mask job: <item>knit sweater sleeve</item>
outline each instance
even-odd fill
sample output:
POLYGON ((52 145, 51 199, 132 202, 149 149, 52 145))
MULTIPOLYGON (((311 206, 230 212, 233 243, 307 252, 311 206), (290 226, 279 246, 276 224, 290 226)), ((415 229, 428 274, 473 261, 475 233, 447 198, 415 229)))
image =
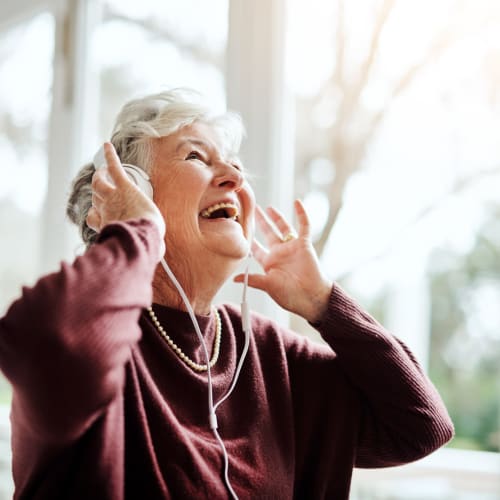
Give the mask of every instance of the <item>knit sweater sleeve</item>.
POLYGON ((140 339, 138 320, 142 308, 150 304, 152 297, 151 283, 157 260, 159 233, 153 224, 145 219, 110 224, 102 230, 97 243, 70 265, 63 263, 59 271, 41 278, 32 288, 23 288, 21 297, 11 305, 5 316, 0 319, 0 367, 13 386, 13 417, 17 425, 38 441, 58 443, 69 442, 79 437, 101 413, 115 396, 124 383, 124 366, 131 353, 131 346, 140 339))
POLYGON ((407 347, 383 328, 380 324, 360 308, 339 286, 334 285, 330 298, 328 310, 322 321, 317 327, 322 336, 334 351, 338 365, 359 395, 361 407, 355 466, 368 468, 397 465, 418 459, 434 451, 453 437, 453 426, 440 396, 407 347))

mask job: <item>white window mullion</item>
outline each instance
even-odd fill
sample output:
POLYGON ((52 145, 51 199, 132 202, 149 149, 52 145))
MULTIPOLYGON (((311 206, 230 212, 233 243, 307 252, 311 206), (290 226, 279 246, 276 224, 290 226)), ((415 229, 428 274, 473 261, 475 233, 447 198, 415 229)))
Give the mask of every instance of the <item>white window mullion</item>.
MULTIPOLYGON (((290 216, 293 197, 293 109, 285 87, 285 66, 286 2, 282 0, 255 0, 251 2, 244 0, 230 0, 227 55, 226 80, 228 108, 240 112, 248 132, 241 151, 242 160, 253 176, 252 184, 255 190, 258 203, 265 207, 271 204, 281 209, 286 215, 290 216)), ((251 292, 251 307, 269 316, 286 322, 289 316, 263 294, 251 292)), ((232 301, 236 295, 236 288, 232 288, 229 293, 232 301)))
POLYGON ((56 21, 56 33, 54 63, 54 81, 49 140, 49 170, 47 196, 44 211, 44 226, 42 230, 41 255, 41 271, 46 272, 55 268, 63 257, 70 259, 74 255, 77 244, 76 234, 65 219, 65 208, 71 180, 79 167, 86 161, 90 160, 89 152, 84 149, 95 143, 95 136, 97 129, 97 108, 99 83, 90 58, 91 34, 99 19, 100 13, 100 0, 73 0, 65 2, 58 2, 54 7, 54 14, 56 21))

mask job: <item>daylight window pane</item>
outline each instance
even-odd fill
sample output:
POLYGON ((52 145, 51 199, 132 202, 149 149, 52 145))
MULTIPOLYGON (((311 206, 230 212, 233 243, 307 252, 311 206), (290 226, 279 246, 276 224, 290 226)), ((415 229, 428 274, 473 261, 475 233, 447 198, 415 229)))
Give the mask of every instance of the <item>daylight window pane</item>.
MULTIPOLYGON (((0 264, 0 317, 4 314, 10 303, 20 294, 22 286, 33 283, 39 272, 40 231, 42 212, 46 194, 48 170, 47 159, 47 144, 52 94, 52 70, 55 26, 53 17, 46 12, 0 32, 0 175, 2 179, 0 186, 0 233, 2 237, 2 248, 0 264)), ((10 469, 11 452, 8 444, 10 439, 10 427, 8 418, 11 395, 11 387, 2 376, 0 380, 0 499, 12 498, 13 486, 10 469)))
MULTIPOLYGON (((328 272, 354 295, 416 352, 443 396, 456 427, 457 435, 450 447, 500 452, 500 336, 499 332, 500 260, 500 4, 495 0, 398 0, 391 2, 376 0, 329 1, 325 0, 288 0, 290 16, 287 71, 288 85, 296 97, 296 192, 305 202, 314 218, 313 229, 317 249, 328 272)), ((390 492, 400 498, 399 493, 396 484, 390 492)), ((426 493, 411 491, 427 499, 426 493)), ((367 493, 366 499, 380 498, 367 493)))
POLYGON ((103 23, 96 32, 93 42, 96 65, 101 68, 101 123, 100 139, 108 139, 117 112, 124 103, 133 96, 175 87, 189 87, 205 95, 216 109, 224 109, 226 104, 224 72, 228 14, 228 0, 209 2, 198 0, 175 2, 126 2, 106 0, 103 23))
POLYGON ((3 180, 0 184, 0 232, 2 236, 2 258, 0 262, 0 308, 3 312, 8 305, 20 292, 21 285, 33 282, 38 271, 38 257, 40 245, 40 219, 47 187, 47 137, 52 95, 52 67, 54 40, 54 21, 51 15, 43 13, 0 34, 0 175, 3 180))

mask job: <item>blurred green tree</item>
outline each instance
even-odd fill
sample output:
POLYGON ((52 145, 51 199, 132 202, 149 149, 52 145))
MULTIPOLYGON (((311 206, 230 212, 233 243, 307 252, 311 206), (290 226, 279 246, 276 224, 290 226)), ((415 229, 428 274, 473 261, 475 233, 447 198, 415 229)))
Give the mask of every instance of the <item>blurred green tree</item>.
POLYGON ((439 388, 456 426, 456 437, 452 444, 453 447, 496 451, 500 451, 500 205, 488 207, 486 219, 478 229, 474 243, 468 252, 460 254, 444 248, 434 251, 429 260, 429 272, 432 310, 431 317, 430 376, 439 388))

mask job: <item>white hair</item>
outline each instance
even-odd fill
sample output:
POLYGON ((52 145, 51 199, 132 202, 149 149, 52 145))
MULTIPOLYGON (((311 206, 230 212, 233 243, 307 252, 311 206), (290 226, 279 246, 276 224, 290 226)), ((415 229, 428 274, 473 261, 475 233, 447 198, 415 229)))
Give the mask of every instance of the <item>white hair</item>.
POLYGON ((222 115, 214 115, 209 109, 200 102, 200 95, 190 89, 175 89, 146 96, 129 101, 118 114, 112 134, 111 140, 122 162, 137 165, 147 171, 151 169, 152 155, 152 139, 168 136, 183 127, 191 124, 196 121, 206 123, 217 129, 226 148, 235 155, 239 150, 244 132, 242 122, 238 114, 228 112, 222 115))
MULTIPOLYGON (((125 104, 117 116, 111 140, 122 162, 139 166, 150 174, 152 166, 154 139, 165 137, 194 122, 201 122, 212 126, 218 133, 225 149, 232 154, 238 154, 244 133, 244 128, 240 117, 235 113, 214 114, 210 109, 201 103, 201 96, 194 91, 187 89, 172 89, 134 99, 125 104)), ((74 179, 67 207, 67 215, 79 228, 83 240, 88 246, 95 241, 98 234, 86 225, 86 218, 91 205, 91 179, 96 167, 91 163, 83 166, 74 179)))

